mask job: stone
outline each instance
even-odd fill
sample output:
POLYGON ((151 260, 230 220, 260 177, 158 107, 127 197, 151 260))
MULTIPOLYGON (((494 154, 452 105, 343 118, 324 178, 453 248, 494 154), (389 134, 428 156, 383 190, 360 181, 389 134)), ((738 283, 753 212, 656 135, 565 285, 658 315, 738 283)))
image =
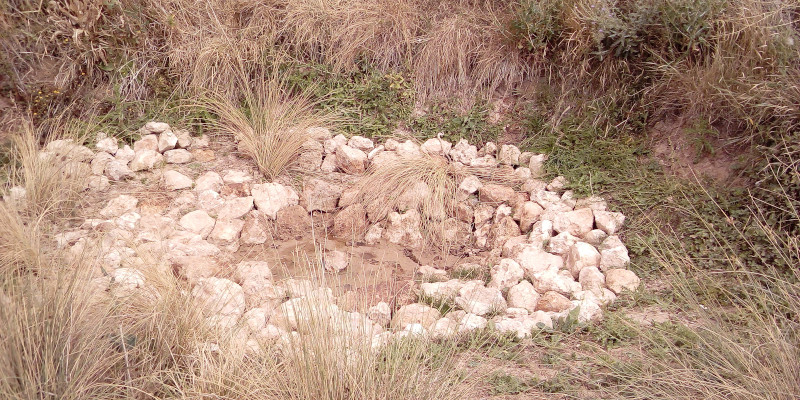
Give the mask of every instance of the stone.
POLYGON ((192 284, 193 284, 202 278, 208 278, 217 274, 220 270, 220 268, 216 261, 212 258, 207 256, 200 256, 189 255, 185 256, 179 256, 172 259, 172 266, 177 275, 192 284))
POLYGON ((215 220, 202 210, 195 210, 184 215, 179 221, 179 225, 186 230, 197 234, 204 238, 208 236, 214 228, 215 220))
POLYGON ((113 156, 108 153, 100 151, 96 154, 91 161, 90 167, 91 169, 91 173, 95 175, 100 175, 104 173, 106 167, 109 162, 115 160, 113 156))
POLYGON ((606 284, 609 289, 616 294, 621 294, 624 290, 635 291, 639 286, 640 280, 633 271, 619 268, 615 268, 605 271, 606 284))
POLYGON ((336 273, 346 269, 349 264, 350 258, 348 254, 342 251, 336 250, 326 252, 323 257, 323 261, 324 269, 327 271, 336 273))
POLYGON ((605 286, 605 277, 596 266, 588 266, 581 269, 579 274, 578 281, 580 283, 583 290, 602 290, 605 286))
POLYGON ((192 145, 193 139, 189 131, 184 129, 179 129, 174 131, 174 133, 178 139, 177 147, 185 149, 189 148, 192 145))
POLYGON ((419 180, 405 188, 396 200, 396 206, 399 212, 403 212, 412 209, 419 209, 425 200, 430 194, 429 185, 423 181, 419 180))
POLYGON ((510 288, 518 284, 523 279, 525 272, 516 261, 506 258, 500 260, 500 263, 491 268, 491 280, 488 285, 490 287, 498 288, 502 290, 510 288))
POLYGON ((158 153, 158 139, 156 135, 143 135, 140 140, 136 141, 133 145, 133 149, 135 153, 139 153, 145 150, 151 150, 158 153))
POLYGON ((169 190, 179 190, 189 188, 192 186, 193 182, 191 178, 178 172, 173 170, 169 170, 164 172, 163 176, 164 182, 165 187, 169 190))
POLYGON ((500 219, 497 223, 493 224, 489 232, 488 239, 492 247, 500 247, 508 238, 519 236, 521 233, 519 227, 512 217, 507 216, 500 219))
POLYGON ((545 174, 544 164, 548 157, 544 154, 539 154, 535 155, 532 155, 529 162, 528 166, 531 171, 532 177, 536 178, 540 177, 545 174))
POLYGON ((572 308, 571 312, 577 308, 577 319, 579 323, 587 323, 596 322, 602 319, 603 312, 598 303, 592 298, 588 298, 581 300, 572 300, 572 308))
POLYGON ((135 289, 143 287, 145 283, 145 276, 141 271, 131 268, 117 268, 111 272, 111 285, 114 289, 122 292, 121 294, 129 294, 129 292, 135 289))
POLYGON ((499 204, 500 203, 508 202, 516 195, 512 188, 506 186, 495 184, 486 184, 481 187, 479 191, 479 200, 483 202, 499 204))
POLYGON ((536 291, 533 285, 528 280, 523 280, 516 285, 510 288, 507 295, 508 305, 509 307, 522 308, 532 313, 535 311, 540 296, 536 291))
POLYGON ((448 317, 443 317, 437 321, 431 330, 431 335, 435 338, 440 339, 444 338, 448 338, 452 336, 458 332, 459 322, 448 317))
POLYGON ((454 279, 442 282, 424 282, 420 284, 420 289, 425 297, 438 302, 450 302, 454 301, 460 290, 464 285, 464 283, 457 279, 454 279))
POLYGON ((495 157, 486 155, 488 156, 484 156, 476 158, 471 161, 470 166, 477 168, 493 168, 497 166, 497 162, 495 157))
POLYGON ((572 274, 574 278, 578 278, 582 269, 586 267, 599 267, 600 263, 600 254, 594 246, 584 242, 577 242, 569 248, 565 261, 566 267, 572 274))
POLYGON ((540 296, 540 297, 536 307, 537 311, 556 312, 556 313, 566 311, 572 309, 572 304, 569 299, 561 294, 554 291, 549 291, 540 296))
POLYGON ((150 170, 163 161, 163 156, 159 153, 153 150, 145 150, 137 151, 133 160, 129 163, 129 168, 134 172, 146 170, 150 170))
POLYGON ((419 324, 427 330, 430 330, 441 316, 441 313, 436 309, 429 306, 417 303, 401 306, 395 313, 390 324, 394 329, 401 330, 412 324, 419 324))
POLYGON ((497 151, 497 146, 495 143, 491 142, 486 142, 482 148, 480 150, 478 155, 480 156, 491 155, 495 155, 497 151))
POLYGON ((215 192, 220 192, 223 185, 223 181, 219 174, 213 171, 208 171, 202 175, 197 178, 195 182, 195 191, 200 192, 208 190, 211 190, 215 192))
POLYGON ((216 218, 224 220, 243 218, 248 212, 252 210, 254 205, 252 196, 245 197, 234 197, 226 199, 223 204, 218 210, 216 218))
POLYGON ((580 237, 591 231, 593 229, 594 217, 592 210, 584 208, 572 211, 560 213, 553 219, 553 227, 556 232, 567 232, 572 235, 580 237))
POLYGON ((602 211, 594 210, 594 217, 597 228, 605 232, 609 235, 615 235, 617 231, 621 228, 625 220, 625 216, 621 213, 616 212, 602 211))
POLYGON ((549 329, 553 329, 552 318, 545 312, 539 310, 532 314, 518 317, 503 317, 494 321, 494 328, 501 333, 515 333, 517 339, 523 339, 531 336, 534 330, 549 329))
POLYGON ((472 161, 477 158, 478 154, 476 146, 470 145, 466 139, 460 139, 459 141, 448 153, 451 159, 456 162, 459 162, 465 165, 471 165, 472 161))
POLYGON ((306 134, 313 139, 319 141, 323 141, 332 138, 332 133, 329 128, 323 127, 310 127, 306 129, 306 134))
POLYGON ((338 147, 342 145, 346 145, 348 140, 345 136, 339 134, 334 137, 330 139, 325 140, 323 144, 324 151, 326 154, 330 154, 334 153, 338 147))
POLYGON ((220 278, 211 277, 199 279, 196 284, 191 293, 197 304, 205 315, 209 317, 232 317, 237 318, 243 314, 246 306, 245 297, 242 287, 230 280, 220 278))
POLYGON ((178 138, 171 130, 167 130, 159 134, 158 141, 158 152, 163 153, 166 151, 174 149, 178 143, 178 138))
POLYGON ((519 158, 519 164, 527 166, 530 162, 530 160, 534 154, 531 152, 521 152, 519 158))
POLYGON ((459 202, 456 207, 456 218, 460 221, 469 224, 473 224, 474 220, 474 209, 468 204, 464 202, 459 202))
MULTIPOLYGON (((349 206, 335 215, 333 228, 331 232, 333 236, 344 239, 357 241, 361 239, 367 229, 367 215, 364 207, 360 202, 349 206)), ((377 237, 380 238, 380 233, 377 237)))
POLYGON ((324 180, 312 177, 306 176, 303 183, 303 198, 306 209, 311 212, 316 211, 330 212, 336 209, 343 190, 341 186, 324 180))
POLYGON ((377 244, 380 240, 383 234, 383 228, 378 224, 370 226, 364 236, 364 242, 369 245, 377 244))
POLYGON ((474 314, 468 313, 459 321, 458 332, 463 333, 471 332, 477 330, 483 329, 488 325, 488 320, 480 316, 474 314))
POLYGON ((587 198, 577 200, 575 208, 577 209, 584 208, 589 208, 595 211, 607 211, 607 204, 605 200, 601 197, 597 196, 592 196, 587 198))
POLYGON ((205 190, 198 193, 197 198, 197 206, 201 209, 210 213, 216 212, 225 202, 217 192, 213 190, 205 190))
POLYGON ((565 295, 569 295, 573 293, 581 290, 580 283, 576 282, 569 271, 560 271, 548 270, 534 275, 532 280, 535 290, 541 293, 550 291, 554 291, 565 295))
POLYGON ((423 238, 420 230, 421 220, 420 215, 416 210, 412 209, 403 214, 395 212, 390 213, 387 221, 388 225, 384 232, 384 238, 393 243, 409 248, 416 248, 422 245, 423 238))
POLYGON ((494 214, 495 214, 496 208, 488 204, 479 204, 474 208, 473 219, 475 226, 480 226, 485 222, 491 220, 494 214))
POLYGON ((498 154, 498 162, 501 164, 514 166, 519 165, 519 158, 521 151, 516 146, 512 145, 502 145, 498 154))
POLYGON ((328 173, 335 172, 337 169, 337 162, 335 154, 329 154, 323 158, 323 160, 320 166, 320 171, 328 173))
POLYGON ((366 152, 374 148, 374 144, 372 140, 361 136, 351 136, 347 143, 347 146, 366 152))
POLYGON ((312 219, 306 209, 299 205, 284 207, 278 211, 274 226, 277 238, 282 240, 299 239, 309 234, 312 230, 312 219))
POLYGON ((131 161, 132 161, 135 156, 135 152, 129 145, 125 145, 119 149, 115 155, 115 159, 127 165, 131 161))
POLYGON ((538 221, 540 216, 544 210, 539 204, 531 201, 527 201, 522 203, 521 203, 514 215, 514 219, 519 221, 520 230, 522 233, 526 233, 530 231, 536 221, 538 221))
POLYGON ((559 192, 563 190, 567 185, 567 181, 565 177, 563 176, 556 176, 546 187, 547 191, 559 192))
POLYGON ((481 316, 492 313, 497 313, 502 312, 507 308, 507 304, 501 293, 500 289, 496 288, 485 287, 478 281, 477 283, 467 284, 459 290, 459 295, 455 298, 455 303, 466 312, 481 316))
POLYGON ((247 298, 258 295, 258 291, 263 290, 272 284, 272 273, 268 263, 263 261, 243 261, 236 265, 233 274, 233 280, 241 286, 247 298))
POLYGON ((184 149, 175 149, 164 152, 165 159, 167 164, 183 164, 191 162, 193 159, 193 155, 188 151, 184 149))
POLYGON ((165 131, 172 130, 168 123, 162 122, 151 121, 142 126, 139 130, 140 135, 156 135, 161 133, 165 131))
POLYGON ((309 138, 300 147, 298 156, 294 159, 294 166, 297 170, 310 172, 319 171, 324 155, 324 148, 319 142, 313 139, 309 138))
POLYGON ((88 185, 89 189, 101 192, 106 190, 110 187, 109 178, 103 175, 99 176, 92 176, 88 178, 88 185))
POLYGON ((258 210, 271 219, 276 219, 278 211, 285 207, 298 205, 299 201, 299 197, 295 191, 289 187, 284 186, 278 183, 254 184, 251 190, 255 205, 258 210))
POLYGON ((569 250, 573 245, 579 241, 579 238, 572 235, 568 232, 563 232, 550 239, 547 245, 547 251, 554 254, 563 255, 567 254, 569 250))
POLYGON ((594 229, 583 236, 583 240, 592 245, 598 248, 602 243, 608 236, 605 232, 599 229, 594 229))
POLYGON ((109 219, 120 216, 129 211, 135 210, 140 200, 128 195, 119 195, 119 196, 109 201, 105 207, 99 211, 100 216, 109 219))
POLYGON ((133 177, 134 173, 128 166, 126 161, 121 161, 117 159, 108 162, 105 166, 105 174, 110 180, 115 181, 120 181, 129 178, 133 177))
POLYGON ((233 170, 229 169, 224 171, 222 177, 223 182, 227 184, 241 184, 249 182, 253 180, 252 174, 241 170, 233 170))
POLYGON ((100 151, 107 153, 113 156, 119 149, 118 143, 116 139, 111 137, 107 137, 96 142, 95 148, 100 151))
POLYGON ((391 320, 391 310, 389 304, 385 302, 380 302, 373 306, 368 309, 366 315, 370 320, 383 327, 387 327, 391 320))
POLYGON ((262 244, 272 237, 268 232, 262 213, 258 211, 252 211, 247 215, 240 237, 241 243, 246 244, 262 244))
POLYGON ((513 174, 515 179, 519 181, 526 181, 531 178, 532 174, 529 168, 525 167, 518 167, 514 169, 514 173, 513 174))
POLYGON ((362 151, 346 145, 341 145, 336 150, 336 163, 338 169, 348 174, 362 174, 366 169, 367 155, 362 151))
POLYGON ((425 141, 420 147, 421 152, 425 154, 432 155, 437 155, 444 156, 448 154, 452 148, 452 144, 445 140, 438 138, 432 138, 425 141))
POLYGON ((218 219, 215 224, 213 229, 208 236, 208 239, 214 243, 230 244, 237 241, 244 226, 244 221, 240 219, 218 219))
POLYGON ((408 159, 413 158, 418 158, 422 156, 422 153, 419 145, 410 140, 406 140, 398 145, 396 149, 396 152, 399 157, 408 159))
POLYGON ((470 195, 478 191, 483 186, 478 177, 474 175, 469 175, 463 179, 459 185, 459 191, 467 195, 470 195))
POLYGON ((623 268, 631 261, 626 247, 619 238, 618 236, 608 236, 600 246, 600 269, 604 271, 613 268, 623 268))

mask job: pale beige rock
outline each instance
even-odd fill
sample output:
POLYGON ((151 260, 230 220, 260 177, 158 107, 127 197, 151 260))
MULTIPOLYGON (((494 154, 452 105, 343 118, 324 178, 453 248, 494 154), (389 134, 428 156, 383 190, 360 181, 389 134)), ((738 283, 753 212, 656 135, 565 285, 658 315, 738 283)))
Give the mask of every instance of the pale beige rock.
POLYGON ((178 172, 173 170, 169 170, 164 172, 163 176, 164 182, 164 186, 169 190, 179 190, 189 188, 192 186, 193 182, 191 178, 178 172))
POLYGON ((323 264, 326 271, 332 272, 336 273, 346 269, 349 264, 350 256, 346 253, 342 251, 336 250, 326 252, 323 258, 323 264))
POLYGON ((451 143, 445 140, 437 138, 432 138, 427 140, 420 146, 420 150, 425 154, 434 155, 438 155, 442 156, 447 155, 450 151, 452 147, 451 143))
POLYGON ((605 277, 596 266, 587 266, 581 270, 579 275, 578 280, 583 290, 602 290, 605 286, 605 277))
POLYGON ((383 327, 387 327, 391 320, 391 310, 389 304, 385 302, 380 302, 375 305, 369 308, 366 314, 368 318, 377 324, 383 327))
POLYGON ((606 279, 606 284, 609 289, 616 294, 621 294, 624 290, 635 291, 639 286, 640 280, 633 271, 617 268, 616 268, 605 271, 606 279))
POLYGON ((565 263, 568 270, 572 273, 573 277, 578 278, 582 269, 586 267, 599 267, 600 263, 600 254, 594 246, 584 242, 577 242, 572 245, 567 253, 565 263))
POLYGON ((424 282, 420 284, 420 289, 424 296, 433 300, 444 302, 450 302, 454 301, 460 290, 464 285, 464 282, 457 279, 453 279, 442 282, 424 282))
POLYGON ((173 150, 169 150, 164 152, 165 159, 167 164, 183 164, 191 162, 193 159, 193 155, 188 151, 184 149, 175 149, 173 150))
POLYGON ((366 168, 367 156, 364 152, 346 145, 340 145, 336 150, 336 166, 345 173, 352 174, 360 174, 364 172, 366 168))
POLYGON ((584 235, 593 229, 594 220, 594 216, 591 209, 585 208, 558 214, 553 220, 554 230, 559 233, 566 232, 579 237, 584 235))
POLYGON ((488 285, 490 287, 498 288, 502 290, 510 288, 518 284, 523 279, 525 272, 516 261, 506 258, 500 260, 500 263, 492 267, 490 272, 491 276, 491 280, 488 285))
POLYGON ((185 255, 172 258, 173 270, 176 271, 177 275, 182 278, 193 284, 202 278, 206 278, 214 276, 220 271, 220 267, 213 258, 206 256, 185 255))
POLYGON ((221 207, 222 207, 225 201, 216 191, 212 190, 205 190, 198 193, 197 198, 197 206, 201 209, 210 213, 214 213, 221 207))
POLYGON ((441 315, 439 311, 429 306, 417 303, 416 303, 403 306, 395 312, 390 325, 397 330, 402 330, 412 324, 420 324, 424 328, 428 330, 432 328, 441 315))
POLYGON ((600 270, 607 270, 613 268, 623 268, 631 261, 626 247, 619 238, 618 236, 608 236, 600 246, 600 270))
POLYGON ((136 209, 139 200, 132 196, 123 194, 109 201, 108 204, 98 213, 103 217, 107 219, 117 217, 129 211, 136 209))
POLYGON ((123 146, 123 147, 119 149, 115 155, 115 159, 127 165, 131 161, 132 161, 135 155, 135 151, 127 144, 123 146))
POLYGON ((115 181, 120 181, 134 176, 133 172, 128 166, 126 161, 121 161, 117 159, 108 162, 105 166, 104 170, 105 174, 110 180, 115 181))
POLYGON ((336 209, 343 189, 340 185, 316 178, 308 176, 304 178, 303 187, 303 199, 305 204, 305 208, 309 211, 318 211, 329 212, 336 209))
POLYGON ((568 232, 562 232, 555 236, 550 239, 547 245, 547 251, 554 254, 562 255, 566 255, 572 246, 580 240, 568 232))
POLYGON ((461 139, 448 153, 452 160, 461 163, 465 165, 471 165, 472 161, 477 158, 478 152, 476 146, 470 145, 465 139, 461 139))
POLYGON ((583 240, 592 245, 598 248, 602 243, 608 236, 605 232, 599 229, 594 229, 583 236, 583 240))
POLYGON ((197 234, 204 238, 209 235, 214 228, 215 220, 202 210, 195 210, 183 216, 179 221, 179 225, 186 230, 197 234))
POLYGON ((252 196, 248 196, 246 197, 232 197, 225 200, 222 206, 218 209, 217 218, 225 220, 236 219, 244 217, 249 212, 252 210, 254 205, 252 196))
POLYGON ((145 150, 137 151, 135 155, 133 160, 130 162, 129 167, 133 172, 149 170, 162 163, 164 158, 161 154, 153 150, 145 150))
POLYGON ((178 139, 177 147, 185 149, 189 148, 192 145, 193 139, 189 131, 185 129, 179 129, 174 131, 174 133, 178 139))
POLYGON ((538 154, 536 155, 532 155, 530 159, 528 167, 531 171, 533 177, 537 178, 545 174, 544 162, 548 159, 547 155, 543 154, 538 154))
POLYGON ((142 126, 139 130, 140 135, 156 135, 168 130, 172 130, 168 123, 163 122, 151 121, 142 126))
POLYGON ((532 313, 536 310, 536 306, 539 300, 540 295, 535 290, 534 286, 528 280, 524 280, 509 289, 507 296, 509 307, 513 307, 522 308, 532 313))
POLYGON ((621 228, 625 221, 625 217, 622 213, 596 210, 594 214, 595 221, 597 228, 602 230, 609 235, 615 235, 617 231, 621 228))
POLYGON ((498 163, 505 165, 510 165, 514 166, 519 165, 519 158, 521 151, 516 146, 512 145, 502 145, 498 154, 498 163))
POLYGON ((572 304, 570 300, 561 294, 553 291, 549 291, 541 295, 537 304, 537 311, 554 312, 561 312, 566 311, 572 308, 572 304))
POLYGON ((372 150, 374 148, 374 144, 372 140, 361 136, 356 135, 350 138, 347 143, 348 146, 365 152, 372 150))
POLYGON ((133 143, 133 149, 135 153, 138 153, 145 150, 151 150, 158 153, 158 137, 155 135, 146 135, 141 137, 141 139, 133 143))
POLYGON ((178 137, 170 130, 166 130, 159 134, 158 139, 158 152, 162 153, 166 151, 174 149, 178 143, 178 137))
POLYGON ((285 207, 298 205, 299 201, 299 197, 295 191, 289 187, 284 186, 278 183, 254 184, 251 190, 256 208, 270 218, 274 220, 277 216, 278 211, 285 207))
POLYGON ((485 184, 479 190, 479 200, 483 202, 499 204, 500 203, 508 202, 516 195, 512 188, 506 186, 495 184, 485 184))
POLYGON ((246 306, 244 293, 241 287, 234 282, 226 279, 210 277, 211 278, 200 278, 192 291, 192 296, 205 315, 210 316, 228 316, 237 318, 243 314, 246 306))
MULTIPOLYGON (((334 224, 331 235, 347 240, 360 240, 367 229, 367 217, 365 208, 360 202, 347 207, 338 213, 334 219, 334 224)), ((377 235, 379 240, 380 234, 377 235)))
POLYGON ((383 229, 380 225, 376 224, 370 227, 367 231, 364 237, 365 244, 373 245, 379 242, 383 234, 383 229))
POLYGON ((107 137, 96 142, 95 148, 100 151, 107 153, 113 156, 119 149, 118 143, 116 139, 111 137, 107 137))
POLYGON ((223 219, 218 219, 215 224, 213 229, 207 238, 214 243, 229 244, 237 241, 244 226, 244 221, 240 219, 231 219, 227 220, 223 219))
POLYGON ((393 243, 410 248, 416 248, 422 245, 423 238, 420 230, 421 218, 417 211, 412 209, 403 214, 395 212, 390 213, 387 221, 388 225, 384 232, 384 238, 393 243))
POLYGON ((527 201, 518 206, 518 212, 515 212, 514 218, 519 221, 520 230, 523 234, 529 232, 544 210, 538 203, 527 201))
POLYGON ((254 210, 248 214, 240 236, 240 239, 243 244, 263 244, 271 237, 267 231, 267 227, 265 223, 265 219, 259 211, 254 210))
POLYGON ((507 304, 500 290, 496 288, 483 287, 482 282, 473 283, 464 285, 459 291, 459 295, 456 297, 455 302, 459 307, 469 313, 481 316, 491 313, 503 312, 507 308, 507 304))
POLYGON ((110 154, 102 151, 96 154, 93 158, 90 165, 92 174, 96 175, 100 175, 104 173, 108 163, 116 159, 110 154))
POLYGON ((195 184, 195 191, 200 192, 208 190, 211 190, 219 193, 223 185, 223 181, 220 175, 213 171, 208 171, 202 175, 197 178, 195 184))

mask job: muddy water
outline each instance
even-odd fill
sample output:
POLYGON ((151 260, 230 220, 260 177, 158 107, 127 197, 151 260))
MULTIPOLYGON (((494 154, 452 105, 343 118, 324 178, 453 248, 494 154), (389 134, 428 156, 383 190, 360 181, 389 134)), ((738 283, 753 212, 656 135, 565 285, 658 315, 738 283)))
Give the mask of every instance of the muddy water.
POLYGON ((434 249, 412 251, 391 243, 382 241, 374 245, 349 245, 342 241, 329 238, 316 240, 310 237, 297 240, 278 241, 257 246, 242 246, 234 257, 234 262, 249 260, 267 261, 272 267, 273 274, 277 280, 292 278, 307 278, 323 282, 339 295, 352 291, 374 295, 383 298, 404 282, 411 280, 420 265, 429 265, 438 268, 449 269, 460 262, 460 257, 443 255, 441 251, 434 249), (350 264, 345 270, 338 273, 322 273, 321 259, 325 253, 334 250, 344 251, 350 258, 350 264))

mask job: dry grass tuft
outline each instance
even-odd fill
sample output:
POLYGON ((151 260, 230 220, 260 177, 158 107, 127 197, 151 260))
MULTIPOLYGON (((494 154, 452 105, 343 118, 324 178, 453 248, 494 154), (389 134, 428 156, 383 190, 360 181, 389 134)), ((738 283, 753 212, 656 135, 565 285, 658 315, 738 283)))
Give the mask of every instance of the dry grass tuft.
POLYGON ((248 80, 241 71, 237 83, 241 89, 242 96, 233 99, 212 92, 201 104, 219 117, 211 123, 213 129, 220 134, 231 135, 238 143, 239 150, 253 159, 261 172, 269 179, 274 179, 291 168, 303 145, 309 138, 307 131, 310 127, 330 125, 334 120, 332 115, 314 109, 315 101, 312 97, 312 88, 298 93, 290 93, 287 82, 277 71, 262 79, 248 80))

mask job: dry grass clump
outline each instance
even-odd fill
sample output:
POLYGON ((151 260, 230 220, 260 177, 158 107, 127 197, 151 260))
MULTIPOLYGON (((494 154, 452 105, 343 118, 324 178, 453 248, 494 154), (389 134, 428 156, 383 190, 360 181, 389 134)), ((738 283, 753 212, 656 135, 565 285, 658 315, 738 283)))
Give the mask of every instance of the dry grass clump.
POLYGON ((252 81, 241 71, 237 83, 241 89, 241 96, 232 99, 212 92, 201 104, 219 117, 211 123, 212 128, 219 133, 233 136, 238 143, 239 150, 253 159, 259 169, 267 178, 272 179, 291 168, 303 145, 310 137, 306 130, 311 127, 328 125, 335 120, 331 114, 314 109, 316 100, 312 98, 312 88, 291 94, 284 77, 278 71, 252 81))
MULTIPOLYGON (((680 245, 665 245, 655 250, 658 261, 672 281, 672 288, 683 311, 693 319, 689 325, 667 324, 645 327, 632 322, 628 328, 642 339, 641 352, 632 352, 632 358, 611 363, 608 376, 613 383, 608 394, 624 398, 641 399, 791 399, 800 395, 800 275, 794 267, 787 276, 769 265, 763 265, 765 273, 749 272, 735 253, 731 252, 718 271, 700 269, 690 252, 680 245)), ((777 231, 765 223, 758 207, 752 209, 761 231, 773 248, 769 249, 789 265, 797 266, 800 262, 800 238, 777 231)), ((716 234, 713 225, 708 224, 709 234, 723 246, 728 246, 724 239, 716 234)), ((742 239, 750 243, 749 237, 742 231, 742 239)))

